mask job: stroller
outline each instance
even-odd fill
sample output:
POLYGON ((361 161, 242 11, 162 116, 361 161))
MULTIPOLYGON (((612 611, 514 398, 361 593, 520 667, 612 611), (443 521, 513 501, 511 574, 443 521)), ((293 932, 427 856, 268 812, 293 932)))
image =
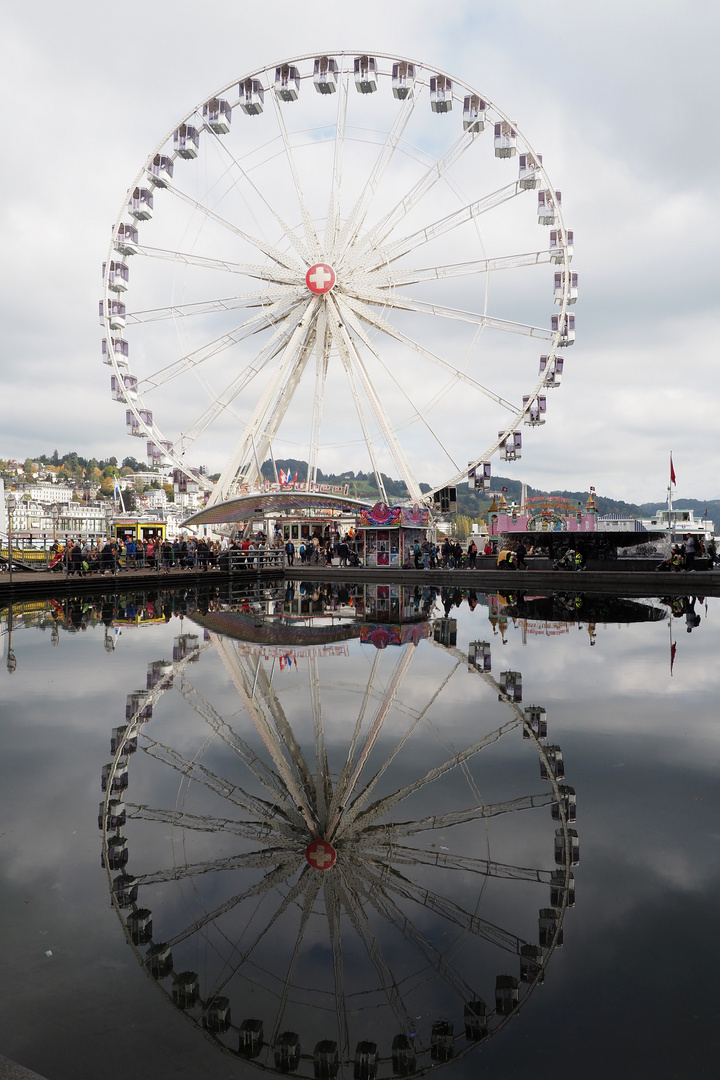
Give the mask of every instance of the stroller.
POLYGON ((582 562, 577 560, 577 553, 571 548, 564 553, 562 557, 553 563, 553 570, 583 570, 582 562))

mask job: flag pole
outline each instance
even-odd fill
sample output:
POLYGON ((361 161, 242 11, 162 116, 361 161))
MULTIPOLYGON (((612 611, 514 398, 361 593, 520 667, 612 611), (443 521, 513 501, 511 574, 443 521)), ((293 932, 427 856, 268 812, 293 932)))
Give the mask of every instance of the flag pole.
POLYGON ((668 514, 669 540, 672 545, 673 538, 672 500, 672 485, 676 484, 676 480, 672 457, 672 451, 670 451, 670 482, 668 486, 668 514))

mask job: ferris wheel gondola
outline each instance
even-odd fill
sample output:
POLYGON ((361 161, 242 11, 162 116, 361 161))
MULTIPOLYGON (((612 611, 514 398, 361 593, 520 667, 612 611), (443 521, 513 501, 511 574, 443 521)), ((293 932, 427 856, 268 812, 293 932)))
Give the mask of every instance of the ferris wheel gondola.
POLYGON ((205 640, 186 634, 176 640, 173 661, 150 664, 146 688, 128 696, 125 728, 113 730, 114 759, 103 771, 103 859, 118 916, 141 965, 184 1016, 225 1052, 238 1053, 266 1071, 321 1075, 424 1073, 499 1032, 541 982, 554 949, 562 944, 564 911, 574 902, 573 868, 578 859, 574 791, 566 785, 559 747, 547 748, 544 709, 522 707, 517 672, 491 676, 488 649, 475 642, 468 654, 417 633, 395 650, 366 647, 363 678, 352 680, 344 656, 351 644, 335 645, 339 673, 320 690, 318 645, 304 649, 290 679, 283 682, 267 645, 241 643, 210 633, 205 640), (534 794, 486 794, 494 787, 484 760, 516 733, 518 754, 534 749, 545 785, 534 794), (507 714, 499 725, 447 721, 459 679, 467 679, 507 714), (544 844, 534 864, 501 857, 515 842, 503 824, 522 814, 528 834, 544 844), (424 653, 424 678, 409 679, 419 647, 424 653), (529 912, 512 896, 531 891, 529 912), (169 850, 161 838, 170 826, 173 839, 169 850), (236 704, 228 719, 229 684, 236 704), (422 767, 407 770, 417 754, 422 767))
POLYGON ((308 485, 325 472, 360 468, 373 473, 384 496, 383 473, 399 475, 417 503, 489 463, 495 453, 519 458, 523 425, 537 426, 546 388, 559 385, 565 359, 558 353, 573 344, 577 274, 570 271, 574 239, 563 223, 561 194, 551 182, 542 158, 503 110, 469 85, 427 65, 386 55, 339 52, 329 56, 298 56, 233 80, 186 113, 153 151, 133 181, 115 224, 103 274, 103 361, 111 367, 112 395, 125 406, 127 432, 144 440, 151 464, 165 463, 195 483, 200 462, 220 471, 213 502, 260 481, 265 460, 306 458, 308 485))

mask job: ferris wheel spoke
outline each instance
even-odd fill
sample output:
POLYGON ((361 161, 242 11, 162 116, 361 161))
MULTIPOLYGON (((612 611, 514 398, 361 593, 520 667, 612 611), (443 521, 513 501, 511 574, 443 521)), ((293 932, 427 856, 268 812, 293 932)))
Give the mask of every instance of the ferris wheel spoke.
POLYGON ((176 810, 166 810, 140 805, 125 803, 129 818, 168 824, 178 828, 195 830, 207 833, 218 832, 241 836, 246 839, 257 840, 271 840, 275 844, 280 843, 281 835, 295 835, 284 822, 276 822, 272 826, 265 821, 261 822, 248 819, 244 820, 218 817, 214 815, 198 815, 176 810))
POLYGON ((338 348, 355 406, 369 458, 375 477, 381 499, 387 503, 387 495, 385 491, 384 483, 365 415, 361 398, 355 380, 352 361, 345 336, 341 333, 340 324, 335 309, 328 306, 328 323, 332 336, 338 348))
MULTIPOLYGON (((345 822, 350 828, 368 801, 377 784, 402 750, 414 731, 425 717, 428 711, 443 691, 454 674, 461 667, 461 662, 459 662, 449 671, 421 711, 414 717, 405 734, 386 760, 353 802, 346 814, 345 822)), ((412 657, 414 651, 413 647, 408 646, 405 655, 412 657)), ((462 666, 467 667, 467 660, 463 660, 462 666)))
POLYGON ((340 1047, 340 1059, 346 1061, 349 1056, 349 1037, 345 999, 344 972, 342 941, 340 922, 340 900, 336 884, 337 876, 332 874, 324 874, 323 889, 333 963, 334 984, 335 992, 334 997, 340 1047))
POLYGON ((270 204, 263 193, 239 161, 231 152, 226 142, 215 133, 211 132, 217 144, 229 160, 233 168, 237 170, 245 183, 254 193, 282 230, 285 236, 300 257, 306 262, 312 262, 312 255, 306 244, 294 232, 274 209, 270 204))
MULTIPOLYGON (((254 447, 255 438, 269 415, 284 414, 291 400, 286 394, 286 402, 282 402, 282 386, 286 381, 291 365, 296 364, 296 353, 300 355, 300 362, 308 351, 306 347, 308 334, 317 315, 318 299, 314 298, 306 307, 302 317, 297 323, 282 353, 274 374, 263 391, 240 437, 232 455, 215 486, 208 505, 213 504, 227 497, 240 467, 248 460, 248 450, 253 458, 260 447, 254 447)), ((250 473, 255 468, 259 469, 259 465, 250 466, 250 473)))
POLYGON ((270 795, 283 802, 288 801, 290 793, 278 774, 271 769, 259 758, 250 745, 235 732, 232 727, 207 701, 187 679, 184 675, 177 687, 178 691, 200 716, 243 763, 270 795))
MULTIPOLYGON (((206 874, 222 872, 238 869, 273 867, 273 873, 278 873, 288 865, 294 865, 297 861, 296 850, 288 850, 281 848, 265 848, 253 852, 190 864, 185 864, 137 876, 134 881, 140 886, 154 885, 191 878, 206 874)), ((251 893, 253 896, 259 886, 254 886, 251 893)))
POLYGON ((176 197, 200 212, 220 226, 231 232, 262 252, 269 258, 279 265, 297 273, 300 277, 304 278, 301 265, 297 261, 273 246, 245 232, 203 204, 175 187, 169 187, 168 190, 176 197))
POLYGON ((355 243, 361 230, 384 175, 394 156, 406 127, 421 96, 421 87, 419 92, 403 99, 391 129, 376 160, 361 194, 342 228, 333 257, 341 266, 345 251, 355 243))
POLYGON ((315 746, 316 768, 316 779, 315 783, 317 820, 321 822, 325 821, 327 817, 327 811, 332 799, 332 785, 325 741, 321 699, 320 694, 320 683, 317 659, 317 653, 313 652, 308 658, 308 671, 315 746))
POLYGON ((296 313, 298 307, 305 305, 306 301, 304 297, 289 302, 280 300, 263 312, 253 316, 228 333, 222 335, 158 370, 142 378, 139 383, 139 389, 143 393, 160 388, 178 376, 195 369, 209 359, 259 332, 273 328, 277 337, 278 327, 296 313))
POLYGON ((261 667, 258 678, 258 688, 263 700, 274 723, 278 740, 287 750, 290 766, 293 771, 309 805, 316 805, 316 796, 314 782, 300 746, 272 684, 265 670, 261 667))
POLYGON ((282 741, 278 739, 260 704, 267 699, 260 685, 261 694, 256 694, 261 668, 250 679, 242 661, 227 639, 217 635, 211 635, 221 659, 248 712, 282 779, 282 801, 287 805, 288 815, 298 823, 303 822, 313 832, 315 827, 315 819, 307 788, 297 780, 286 759, 282 741))
POLYGON ((440 450, 448 456, 454 468, 458 468, 457 464, 449 454, 447 449, 430 424, 425 413, 430 410, 427 404, 423 409, 417 405, 411 397, 405 386, 383 359, 381 352, 375 348, 370 337, 365 331, 359 319, 349 305, 343 303, 342 307, 345 320, 355 334, 365 346, 377 362, 385 371, 409 405, 411 410, 411 419, 420 423, 425 429, 428 435, 437 445, 440 450))
POLYGON ((342 317, 343 306, 340 300, 335 307, 336 314, 332 319, 333 337, 348 358, 348 362, 357 372, 367 399, 370 404, 387 446, 414 502, 419 503, 423 497, 418 483, 412 472, 386 411, 367 371, 361 356, 352 338, 348 332, 342 317))
POLYGON ((313 254, 309 261, 313 262, 322 255, 318 235, 308 209, 300 181, 292 146, 287 130, 281 105, 276 95, 273 95, 273 102, 279 129, 283 142, 285 153, 291 173, 300 209, 306 243, 313 254))
POLYGON ((273 1044, 282 1028, 285 1010, 295 970, 305 935, 309 918, 323 882, 322 875, 316 873, 308 878, 302 905, 300 920, 293 951, 286 974, 281 997, 274 1024, 271 1044, 273 1044))
POLYGON ((380 651, 376 651, 373 659, 370 673, 367 680, 346 759, 336 785, 329 811, 329 820, 333 821, 338 811, 344 809, 343 804, 348 788, 348 783, 370 697, 373 690, 381 655, 380 651))
MULTIPOLYGON (((290 877, 298 871, 300 864, 299 860, 296 856, 286 860, 268 873, 258 882, 240 894, 233 896, 211 911, 206 913, 175 935, 168 943, 172 948, 196 934, 206 926, 220 919, 239 905, 248 900, 265 894, 275 889, 290 877)), ((243 957, 244 963, 252 948, 243 957)))
MULTIPOLYGON (((347 781, 346 788, 341 797, 343 803, 353 791, 360 777, 411 664, 415 654, 415 646, 407 645, 400 657, 370 728, 357 761, 347 781)), ((352 805, 341 817, 339 809, 329 821, 328 837, 336 834, 339 839, 348 833, 357 815, 352 805)))
POLYGON ((389 295, 381 290, 366 289, 359 297, 363 302, 445 318, 458 322, 462 322, 551 341, 554 335, 552 330, 493 317, 484 314, 457 309, 442 305, 428 303, 395 293, 389 295))
MULTIPOLYGON (((442 280, 449 278, 480 274, 504 270, 550 264, 550 251, 541 251, 503 257, 427 267, 415 270, 405 269, 388 270, 384 272, 379 271, 367 276, 364 284, 372 284, 379 289, 410 285, 425 281, 442 280)), ((362 292, 363 276, 360 271, 357 276, 358 280, 358 291, 362 292)), ((350 280, 351 291, 356 279, 354 274, 350 280)))
POLYGON ((160 743, 146 738, 143 748, 144 752, 181 773, 185 778, 202 784, 214 793, 238 806, 246 812, 266 821, 273 822, 277 814, 277 807, 246 792, 239 786, 220 776, 197 761, 186 758, 177 751, 160 743))
POLYGON ((377 249, 403 219, 453 167, 475 140, 476 134, 465 130, 441 158, 433 161, 405 197, 401 200, 369 231, 361 247, 377 249))
POLYGON ((319 451, 319 439, 324 397, 324 390, 327 376, 331 339, 327 325, 326 305, 323 305, 319 312, 316 339, 316 360, 315 389, 308 456, 307 482, 312 485, 317 479, 317 462, 319 451))
POLYGON ((502 188, 453 212, 417 231, 378 249, 364 259, 358 259, 356 265, 367 271, 374 271, 419 248, 433 240, 452 231, 517 196, 520 192, 517 182, 502 188))
POLYGON ((375 970, 390 1007, 402 1032, 408 1034, 414 1030, 414 1024, 391 969, 371 928, 365 910, 362 891, 355 875, 349 867, 340 871, 342 883, 338 882, 336 886, 343 906, 358 937, 362 943, 375 970))
POLYGON ((430 849, 422 849, 391 842, 375 845, 371 840, 362 846, 371 858, 374 851, 385 861, 395 864, 434 866, 443 869, 474 873, 480 876, 512 880, 520 880, 546 884, 550 884, 552 871, 511 865, 483 859, 430 849))
POLYGON ((348 76, 344 71, 340 76, 338 90, 334 148, 330 195, 324 238, 324 250, 329 253, 335 250, 339 226, 340 204, 345 137, 348 91, 348 76))
POLYGON ((361 319, 371 327, 381 330, 389 336, 411 348, 440 368, 446 371, 456 379, 463 382, 509 411, 517 418, 519 411, 517 407, 478 382, 466 373, 424 347, 419 343, 400 331, 381 315, 365 304, 349 296, 343 296, 343 303, 361 319))
POLYGON ((500 815, 550 805, 557 801, 552 791, 536 795, 526 796, 491 804, 482 803, 462 810, 449 812, 441 815, 433 815, 413 821, 383 824, 370 828, 371 835, 376 829, 379 834, 388 833, 388 835, 405 836, 441 828, 446 828, 471 821, 475 821, 500 815))
POLYGON ((428 771, 423 777, 404 786, 394 793, 380 799, 357 815, 357 820, 367 825, 414 793, 443 776, 478 753, 486 747, 499 740, 502 736, 522 723, 520 718, 514 717, 500 727, 469 747, 457 753, 440 765, 428 771))
POLYGON ((240 295, 200 302, 177 305, 127 313, 126 318, 128 325, 139 325, 171 319, 207 315, 215 312, 236 310, 244 308, 272 306, 283 301, 300 299, 301 291, 299 287, 288 285, 265 291, 260 290, 240 295))
POLYGON ((507 951, 519 955, 522 946, 529 944, 519 937, 492 923, 466 911, 458 905, 438 893, 420 886, 395 870, 385 881, 385 888, 408 900, 412 901, 439 914, 449 922, 507 951))
POLYGON ((456 970, 448 958, 427 939, 405 912, 398 907, 386 888, 386 875, 366 869, 363 876, 368 883, 365 893, 366 902, 376 909, 381 916, 397 929, 419 954, 424 962, 465 1002, 477 999, 477 993, 456 970))
POLYGON ((277 265, 266 265, 236 262, 229 260, 203 256, 190 252, 183 252, 145 246, 138 246, 137 254, 153 259, 172 262, 184 265, 222 271, 268 282, 279 285, 300 285, 300 277, 297 271, 284 269, 277 265))

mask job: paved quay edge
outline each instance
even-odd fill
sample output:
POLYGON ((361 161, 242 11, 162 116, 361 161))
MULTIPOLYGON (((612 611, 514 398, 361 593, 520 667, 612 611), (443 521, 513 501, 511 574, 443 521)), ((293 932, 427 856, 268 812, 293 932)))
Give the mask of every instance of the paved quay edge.
POLYGON ((659 573, 653 570, 616 570, 553 571, 549 566, 524 571, 488 568, 419 570, 411 569, 325 566, 312 564, 296 564, 292 567, 243 570, 230 573, 214 568, 204 572, 175 569, 159 574, 155 571, 123 571, 111 576, 66 577, 52 572, 15 572, 11 589, 7 573, 0 574, 0 604, 46 596, 128 592, 134 589, 185 587, 210 584, 289 580, 366 582, 471 589, 485 593, 552 592, 612 593, 626 596, 693 595, 720 595, 720 569, 700 570, 693 573, 659 573))

